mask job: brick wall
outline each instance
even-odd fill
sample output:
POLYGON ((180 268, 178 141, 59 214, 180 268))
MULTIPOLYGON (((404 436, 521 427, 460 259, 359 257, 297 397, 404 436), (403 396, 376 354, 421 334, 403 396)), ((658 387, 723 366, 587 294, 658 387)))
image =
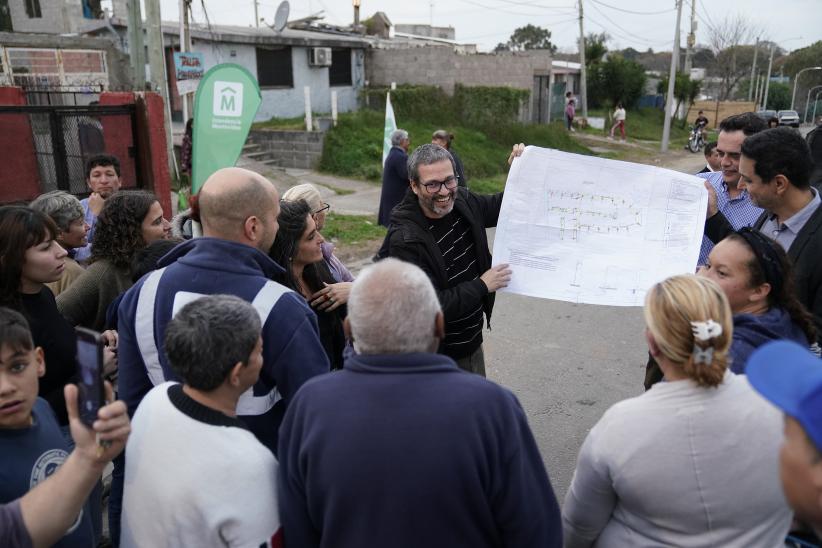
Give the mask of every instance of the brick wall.
POLYGON ((170 174, 168 168, 166 138, 164 127, 164 104, 159 94, 152 92, 139 93, 121 92, 101 93, 100 105, 116 105, 137 104, 138 145, 142 153, 140 158, 132 158, 129 151, 129 145, 132 141, 130 128, 105 127, 107 152, 116 155, 123 165, 122 173, 134 172, 134 162, 140 162, 140 177, 145 188, 155 193, 166 215, 170 216, 172 212, 170 192, 170 174), (118 139, 118 134, 123 137, 118 139))
POLYGON ((279 166, 291 168, 310 169, 316 168, 322 155, 325 132, 312 131, 254 130, 249 133, 249 142, 260 145, 262 151, 269 152, 272 158, 277 160, 279 166))
MULTIPOLYGON (((0 132, 0 150, 8 152, 3 157, 3 165, 0 171, 0 203, 12 202, 22 200, 30 200, 36 197, 40 192, 40 179, 37 161, 34 151, 33 137, 28 114, 18 114, 2 113, 0 117, 2 128, 0 132)), ((21 88, 13 87, 0 87, 0 105, 26 105, 25 96, 21 88)))

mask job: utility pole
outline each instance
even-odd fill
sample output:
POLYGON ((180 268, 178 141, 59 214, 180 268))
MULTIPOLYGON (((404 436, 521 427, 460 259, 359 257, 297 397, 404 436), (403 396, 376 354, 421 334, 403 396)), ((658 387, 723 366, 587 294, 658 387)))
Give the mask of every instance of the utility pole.
POLYGON ((174 159, 170 115, 170 108, 168 88, 168 81, 166 75, 166 68, 161 21, 160 0, 145 0, 147 29, 148 51, 149 65, 151 80, 151 90, 159 93, 165 105, 164 122, 167 143, 169 167, 173 173, 177 165, 174 159))
POLYGON ((128 34, 129 54, 133 80, 135 90, 142 91, 145 89, 145 62, 143 32, 143 24, 140 3, 138 0, 133 0, 128 2, 127 30, 128 34))
MULTIPOLYGON (((189 22, 190 0, 179 0, 180 4, 180 53, 191 52, 191 44, 189 22)), ((184 124, 188 121, 189 117, 193 115, 192 94, 180 94, 182 104, 183 120, 184 124)))
POLYGON ((692 66, 692 57, 695 44, 695 35, 697 28, 696 14, 695 7, 696 0, 691 0, 691 15, 690 30, 686 42, 687 46, 684 64, 684 68, 683 72, 690 77, 692 66))
POLYGON ((583 0, 578 0, 579 4, 579 29, 580 33, 579 42, 579 50, 581 77, 580 86, 580 100, 582 108, 582 115, 585 120, 588 116, 587 105, 587 72, 585 54, 585 40, 583 26, 583 0))
POLYGON ((259 1, 257 0, 253 0, 254 4, 254 13, 255 25, 258 29, 259 27, 259 23, 260 21, 258 13, 258 9, 259 1))
POLYGON ((679 55, 680 29, 682 6, 683 0, 677 0, 677 13, 674 42, 673 44, 666 103, 665 106, 665 114, 663 132, 661 147, 661 152, 667 152, 669 143, 671 123, 671 119, 674 113, 674 90, 678 59, 679 55))
POLYGON ((757 107, 760 103, 760 97, 761 99, 760 92, 761 77, 758 73, 755 77, 755 82, 751 83, 754 88, 753 101, 757 107))
POLYGON ((748 101, 752 101, 755 73, 757 60, 759 41, 758 36, 757 38, 755 46, 750 78, 749 83, 748 101))
POLYGON ((767 106, 769 90, 769 83, 771 75, 772 68, 772 64, 774 52, 774 45, 772 42, 770 45, 770 51, 768 67, 767 74, 765 79, 764 88, 764 95, 762 105, 762 110, 767 110, 767 106))

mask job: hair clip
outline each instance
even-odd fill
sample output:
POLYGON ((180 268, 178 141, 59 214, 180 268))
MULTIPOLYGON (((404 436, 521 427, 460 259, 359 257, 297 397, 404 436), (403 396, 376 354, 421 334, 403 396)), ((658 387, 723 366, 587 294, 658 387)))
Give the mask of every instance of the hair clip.
POLYGON ((693 354, 694 363, 698 365, 700 364, 711 365, 713 358, 713 347, 709 347, 705 349, 703 349, 696 345, 694 345, 693 354))
POLYGON ((704 321, 691 321, 692 331, 695 339, 701 341, 708 341, 713 338, 717 337, 722 334, 723 330, 720 324, 711 319, 704 321))

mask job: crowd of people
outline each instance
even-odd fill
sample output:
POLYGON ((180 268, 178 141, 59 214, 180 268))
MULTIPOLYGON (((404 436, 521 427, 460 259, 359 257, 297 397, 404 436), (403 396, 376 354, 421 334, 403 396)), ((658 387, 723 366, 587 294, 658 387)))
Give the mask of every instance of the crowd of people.
MULTIPOLYGON (((512 269, 492 261, 485 230, 498 222, 503 193, 480 196, 465 185, 464 167, 450 146, 455 136, 441 129, 411 153, 407 131, 395 131, 386 165, 380 222, 389 228, 375 264, 354 277, 322 235, 330 206, 312 184, 297 185, 282 195, 264 176, 241 168, 218 169, 204 184, 187 215, 203 229, 197 239, 166 219, 158 197, 144 191, 122 190, 118 159, 104 155, 90 157, 86 173, 90 196, 85 201, 60 191, 46 193, 28 204, 0 206, 0 482, 0 545, 5 546, 225 546, 361 547, 366 546, 782 546, 787 537, 812 544, 822 532, 822 364, 818 357, 822 318, 822 213, 818 191, 808 183, 812 165, 807 143, 791 128, 768 129, 751 113, 722 120, 715 152, 719 165, 701 174, 710 197, 699 271, 668 278, 648 289, 644 309, 648 362, 645 394, 614 404, 588 434, 579 452, 574 478, 561 509, 523 410, 513 393, 485 378, 482 329, 490 324, 496 291, 511 282, 512 269), (75 326, 102 333, 106 399, 91 426, 79 419, 75 326), (104 539, 101 474, 111 460, 114 464, 108 500, 108 539, 104 539)), ((515 144, 509 164, 525 150, 515 144)))

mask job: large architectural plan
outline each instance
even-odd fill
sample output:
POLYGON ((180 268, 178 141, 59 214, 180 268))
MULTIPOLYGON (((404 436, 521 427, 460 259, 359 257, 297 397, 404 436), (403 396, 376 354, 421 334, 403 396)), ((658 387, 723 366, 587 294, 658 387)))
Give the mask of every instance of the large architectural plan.
POLYGON ((651 166, 585 156, 529 146, 513 164, 509 173, 494 242, 493 264, 509 263, 513 271, 511 283, 504 291, 538 297, 581 303, 626 306, 642 306, 647 288, 670 275, 695 272, 703 233, 708 197, 702 178, 651 166))

